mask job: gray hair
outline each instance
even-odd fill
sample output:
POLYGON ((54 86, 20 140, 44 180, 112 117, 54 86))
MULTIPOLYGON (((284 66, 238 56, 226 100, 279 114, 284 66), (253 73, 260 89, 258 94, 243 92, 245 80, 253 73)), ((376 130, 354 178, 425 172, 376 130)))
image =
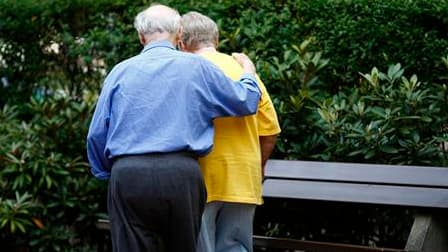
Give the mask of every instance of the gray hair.
POLYGON ((134 22, 134 26, 139 33, 144 35, 148 35, 159 32, 160 33, 167 32, 172 35, 175 35, 178 31, 180 27, 180 21, 181 17, 177 11, 167 6, 158 4, 155 4, 140 12, 135 18, 134 22))
POLYGON ((183 15, 181 19, 182 33, 182 41, 186 47, 190 49, 195 50, 199 49, 204 46, 212 46, 217 47, 219 36, 219 32, 217 24, 210 18, 198 12, 191 11, 183 15))

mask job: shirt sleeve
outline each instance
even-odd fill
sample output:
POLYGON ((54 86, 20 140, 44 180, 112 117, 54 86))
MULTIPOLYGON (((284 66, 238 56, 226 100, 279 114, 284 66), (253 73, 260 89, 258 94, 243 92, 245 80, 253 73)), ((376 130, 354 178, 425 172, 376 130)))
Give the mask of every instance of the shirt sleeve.
POLYGON ((228 78, 223 72, 210 62, 202 60, 204 83, 208 102, 212 105, 210 107, 213 118, 228 116, 242 116, 254 114, 257 112, 258 103, 260 102, 261 92, 258 86, 255 76, 247 73, 242 75, 239 81, 235 82, 228 78))
POLYGON ((259 87, 262 91, 262 95, 261 100, 258 106, 257 119, 259 136, 267 136, 280 134, 281 130, 276 112, 273 104, 264 84, 261 80, 257 78, 259 87))
POLYGON ((107 78, 105 84, 102 90, 95 109, 89 129, 87 139, 87 153, 89 162, 91 166, 91 173, 99 179, 107 179, 110 177, 110 173, 112 162, 107 156, 106 145, 109 125, 111 93, 108 88, 107 78))

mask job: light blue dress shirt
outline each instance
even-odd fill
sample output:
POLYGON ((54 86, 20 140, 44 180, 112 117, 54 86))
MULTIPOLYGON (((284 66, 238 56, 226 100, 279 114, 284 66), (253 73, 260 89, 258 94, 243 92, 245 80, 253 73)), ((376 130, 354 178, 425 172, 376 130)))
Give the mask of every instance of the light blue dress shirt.
POLYGON ((260 97, 260 93, 254 75, 244 74, 239 82, 234 82, 227 78, 216 66, 199 56, 177 51, 169 41, 158 41, 146 45, 141 53, 116 65, 108 75, 101 91, 90 126, 87 138, 87 152, 92 172, 98 179, 107 179, 110 175, 113 157, 126 155, 183 151, 190 151, 200 155, 205 155, 211 150, 213 142, 213 119, 217 117, 255 114, 260 97))

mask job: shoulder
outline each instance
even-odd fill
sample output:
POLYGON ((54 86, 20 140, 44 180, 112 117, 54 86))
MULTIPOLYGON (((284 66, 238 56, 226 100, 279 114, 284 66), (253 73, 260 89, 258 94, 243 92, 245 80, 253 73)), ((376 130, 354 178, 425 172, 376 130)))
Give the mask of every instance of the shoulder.
POLYGON ((103 85, 103 90, 108 90, 113 88, 118 85, 118 82, 126 75, 124 74, 129 68, 129 66, 134 65, 137 59, 137 55, 122 61, 113 66, 106 76, 103 85))
POLYGON ((235 59, 230 55, 224 53, 218 52, 207 52, 199 55, 203 56, 202 57, 216 64, 219 63, 224 64, 235 64, 239 66, 239 65, 235 59))
POLYGON ((178 51, 178 54, 180 58, 187 61, 194 62, 198 64, 209 64, 209 62, 199 55, 191 53, 178 51))
POLYGON ((230 55, 224 53, 218 52, 207 52, 200 55, 204 57, 204 58, 208 60, 214 64, 220 69, 230 78, 235 81, 240 79, 243 73, 243 70, 240 64, 230 55))
POLYGON ((116 64, 111 70, 108 75, 109 76, 116 74, 123 71, 131 65, 136 64, 136 63, 138 60, 138 55, 137 55, 130 58, 124 60, 116 64))
POLYGON ((194 69, 196 70, 201 69, 203 70, 214 71, 210 68, 214 68, 214 65, 209 62, 209 61, 198 55, 192 53, 179 51, 175 51, 169 56, 173 57, 176 63, 175 64, 179 66, 179 65, 184 67, 188 65, 188 69, 192 70, 194 69))

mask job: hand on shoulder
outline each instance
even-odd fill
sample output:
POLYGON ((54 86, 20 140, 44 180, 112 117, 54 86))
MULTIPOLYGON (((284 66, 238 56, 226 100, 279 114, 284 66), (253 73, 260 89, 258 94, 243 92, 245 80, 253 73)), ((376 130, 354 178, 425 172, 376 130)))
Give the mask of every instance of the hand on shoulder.
POLYGON ((248 73, 253 74, 255 75, 256 71, 255 67, 253 63, 247 55, 243 53, 232 53, 232 57, 240 64, 243 69, 244 73, 248 73))

